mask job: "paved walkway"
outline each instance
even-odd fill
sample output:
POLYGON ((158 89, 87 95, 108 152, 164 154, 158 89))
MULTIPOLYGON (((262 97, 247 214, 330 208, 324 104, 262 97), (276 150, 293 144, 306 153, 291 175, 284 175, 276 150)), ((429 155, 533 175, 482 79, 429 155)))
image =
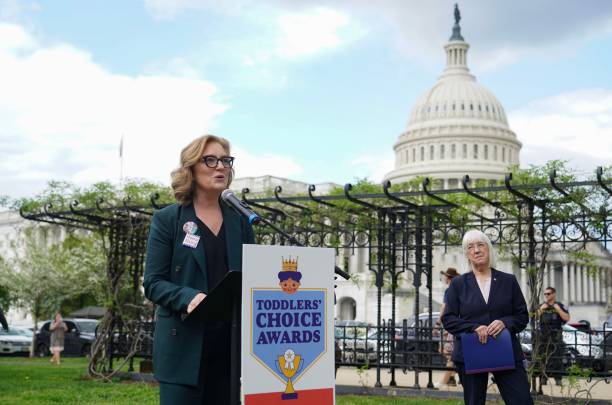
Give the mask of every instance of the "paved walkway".
MULTIPOLYGON (((554 379, 549 379, 549 384, 543 386, 543 391, 545 395, 556 397, 568 397, 584 399, 587 393, 577 391, 584 390, 591 388, 591 399, 608 400, 612 405, 612 384, 607 384, 601 379, 595 379, 588 383, 586 379, 576 380, 576 387, 570 387, 569 379, 564 378, 562 382, 562 387, 559 387, 554 384, 554 379)), ((342 367, 337 371, 336 381, 336 385, 341 385, 363 387, 374 387, 376 380, 376 369, 360 371, 356 368, 342 367)), ((398 387, 413 388, 415 383, 415 372, 409 371, 405 374, 400 370, 396 370, 395 376, 396 382, 398 387)), ((423 372, 419 374, 419 384, 424 395, 431 391, 426 388, 428 383, 428 372, 423 372)), ((388 369, 381 369, 381 382, 384 388, 388 389, 391 375, 388 369)), ((448 387, 443 390, 451 393, 459 394, 462 392, 460 384, 458 387, 448 387)), ((433 371, 433 383, 439 381, 442 377, 443 371, 433 371)), ((495 384, 491 384, 487 392, 494 395, 499 393, 495 384)))

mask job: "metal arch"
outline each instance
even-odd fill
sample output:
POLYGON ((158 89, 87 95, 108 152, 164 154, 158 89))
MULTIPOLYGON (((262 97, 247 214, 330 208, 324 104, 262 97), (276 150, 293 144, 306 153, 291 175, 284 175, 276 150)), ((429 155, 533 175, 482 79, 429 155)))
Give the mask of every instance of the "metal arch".
POLYGON ((599 166, 598 168, 597 166, 596 173, 597 181, 600 187, 602 187, 608 194, 612 195, 612 189, 609 188, 604 182, 602 176, 603 178, 603 167, 599 166))
POLYGON ((241 197, 244 202, 251 206, 263 209, 272 213, 276 216, 284 217, 288 217, 288 214, 283 211, 279 209, 266 206, 267 205, 260 204, 246 198, 246 194, 250 193, 250 189, 248 188, 243 188, 241 191, 241 197))
POLYGON ((149 202, 150 200, 151 205, 154 209, 158 210, 162 208, 159 204, 158 206, 157 200, 159 200, 160 196, 161 195, 157 192, 155 192, 151 194, 150 197, 149 202))
POLYGON ((125 196, 127 197, 123 198, 122 203, 124 207, 128 212, 133 211, 131 212, 136 212, 145 215, 150 216, 154 215, 150 212, 149 212, 137 207, 132 207, 128 205, 131 198, 130 196, 125 196))
POLYGON ((286 200, 280 197, 279 195, 282 191, 282 186, 279 185, 275 187, 274 191, 274 195, 276 199, 279 203, 287 205, 298 209, 304 212, 310 212, 310 209, 306 207, 286 200))
POLYGON ((105 218, 95 215, 84 213, 86 212, 79 211, 75 208, 79 205, 79 201, 75 199, 69 205, 70 211, 75 215, 77 215, 82 216, 91 220, 94 221, 99 224, 105 221, 105 218))
POLYGON ((419 210, 423 208, 423 206, 421 206, 410 201, 397 197, 390 193, 389 189, 391 186, 391 180, 387 180, 382 183, 383 191, 387 198, 391 200, 407 206, 414 210, 419 210))
POLYGON ((349 192, 351 191, 353 187, 351 183, 346 183, 344 187, 344 194, 347 199, 352 202, 359 205, 366 207, 366 208, 378 211, 383 210, 386 208, 384 207, 380 207, 369 203, 358 199, 352 196, 351 196, 349 192))
POLYGON ((425 194, 431 198, 448 206, 456 208, 460 208, 461 207, 457 204, 444 199, 432 193, 428 188, 429 184, 430 186, 431 181, 429 177, 425 177, 422 182, 422 189, 425 194))
MULTIPOLYGON (((460 208, 465 209, 459 205, 450 201, 444 199, 432 193, 428 188, 431 181, 427 176, 422 183, 423 192, 428 196, 436 200, 454 208, 460 208)), ((492 219, 466 209, 469 213, 474 216, 488 222, 495 223, 497 222, 497 219, 492 219)), ((431 206, 433 208, 437 206, 431 206)))
POLYGON ((319 198, 314 196, 312 193, 316 190, 316 186, 314 184, 310 184, 308 187, 308 194, 310 199, 315 202, 323 205, 329 207, 338 208, 336 205, 325 201, 319 198))
POLYGON ((487 198, 476 193, 470 189, 469 190, 468 184, 471 180, 470 176, 467 174, 462 177, 462 184, 463 188, 469 195, 490 205, 496 208, 498 208, 506 212, 508 212, 499 201, 494 201, 487 198))
POLYGON ((510 184, 512 180, 513 176, 511 172, 505 174, 504 183, 506 188, 509 192, 518 197, 522 200, 526 201, 542 209, 545 209, 545 205, 543 201, 535 199, 519 191, 510 184))
MULTIPOLYGON (((49 202, 44 204, 43 208, 44 214, 50 218, 64 220, 62 221, 74 222, 72 223, 83 224, 79 226, 86 229, 90 229, 89 228, 90 223, 63 215, 60 213, 55 213, 48 211, 53 208, 53 204, 49 202)), ((54 222, 59 225, 63 224, 56 222, 54 222)))
POLYGON ((572 195, 560 187, 556 182, 557 173, 555 169, 552 169, 549 173, 549 181, 552 188, 564 196, 570 201, 578 205, 585 211, 591 215, 594 214, 592 210, 581 202, 576 200, 572 195))

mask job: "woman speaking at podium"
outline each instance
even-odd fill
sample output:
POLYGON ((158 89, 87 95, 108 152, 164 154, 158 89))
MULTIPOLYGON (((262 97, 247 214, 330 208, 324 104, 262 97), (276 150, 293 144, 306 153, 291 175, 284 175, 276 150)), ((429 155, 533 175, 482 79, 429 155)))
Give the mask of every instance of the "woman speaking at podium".
POLYGON ((234 158, 230 154, 230 144, 226 139, 207 134, 194 140, 181 151, 180 166, 172 172, 172 189, 177 202, 156 212, 150 226, 144 278, 145 296, 157 305, 153 363, 155 376, 160 384, 160 404, 229 404, 230 390, 230 325, 225 322, 198 323, 190 319, 183 321, 180 316, 191 312, 222 279, 229 270, 242 270, 242 244, 254 242, 253 230, 246 220, 220 201, 220 195, 232 183, 234 158))
POLYGON ((493 372, 496 382, 505 404, 526 405, 534 404, 529 392, 528 380, 523 363, 523 355, 520 343, 516 335, 525 328, 528 322, 528 314, 525 300, 515 276, 493 269, 496 262, 496 256, 489 239, 484 233, 478 230, 469 230, 464 236, 462 244, 469 271, 453 279, 447 291, 447 300, 442 320, 445 329, 455 337, 452 359, 458 369, 464 392, 464 401, 466 405, 484 405, 486 401, 486 393, 488 382, 488 373, 466 374, 460 334, 476 333, 481 343, 486 343, 487 339, 496 337, 506 328, 510 333, 514 352, 515 366, 514 370, 497 371, 493 372))

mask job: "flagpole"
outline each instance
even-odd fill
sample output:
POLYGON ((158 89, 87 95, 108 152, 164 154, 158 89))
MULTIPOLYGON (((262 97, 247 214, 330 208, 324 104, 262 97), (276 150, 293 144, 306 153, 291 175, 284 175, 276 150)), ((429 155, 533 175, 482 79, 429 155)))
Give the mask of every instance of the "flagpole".
POLYGON ((120 166, 120 185, 123 185, 123 168, 124 164, 123 153, 123 145, 124 137, 122 134, 119 148, 120 166))

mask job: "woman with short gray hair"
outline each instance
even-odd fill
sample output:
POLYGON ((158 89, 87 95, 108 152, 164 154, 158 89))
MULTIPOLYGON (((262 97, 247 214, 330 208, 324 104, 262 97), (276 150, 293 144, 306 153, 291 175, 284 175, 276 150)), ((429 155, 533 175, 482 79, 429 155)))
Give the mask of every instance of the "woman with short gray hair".
POLYGON ((492 372, 505 404, 527 405, 534 403, 529 393, 528 381, 523 362, 524 357, 517 334, 525 328, 529 319, 525 300, 515 276, 495 269, 496 255, 489 238, 480 230, 469 230, 464 236, 462 245, 467 267, 467 272, 453 279, 447 291, 447 301, 442 320, 445 329, 456 338, 452 358, 457 367, 464 390, 464 401, 466 405, 484 405, 486 401, 486 394, 488 379, 488 372, 473 374, 466 374, 460 336, 466 333, 475 333, 483 344, 491 337, 496 337, 505 329, 509 330, 512 340, 515 363, 515 369, 492 372))

